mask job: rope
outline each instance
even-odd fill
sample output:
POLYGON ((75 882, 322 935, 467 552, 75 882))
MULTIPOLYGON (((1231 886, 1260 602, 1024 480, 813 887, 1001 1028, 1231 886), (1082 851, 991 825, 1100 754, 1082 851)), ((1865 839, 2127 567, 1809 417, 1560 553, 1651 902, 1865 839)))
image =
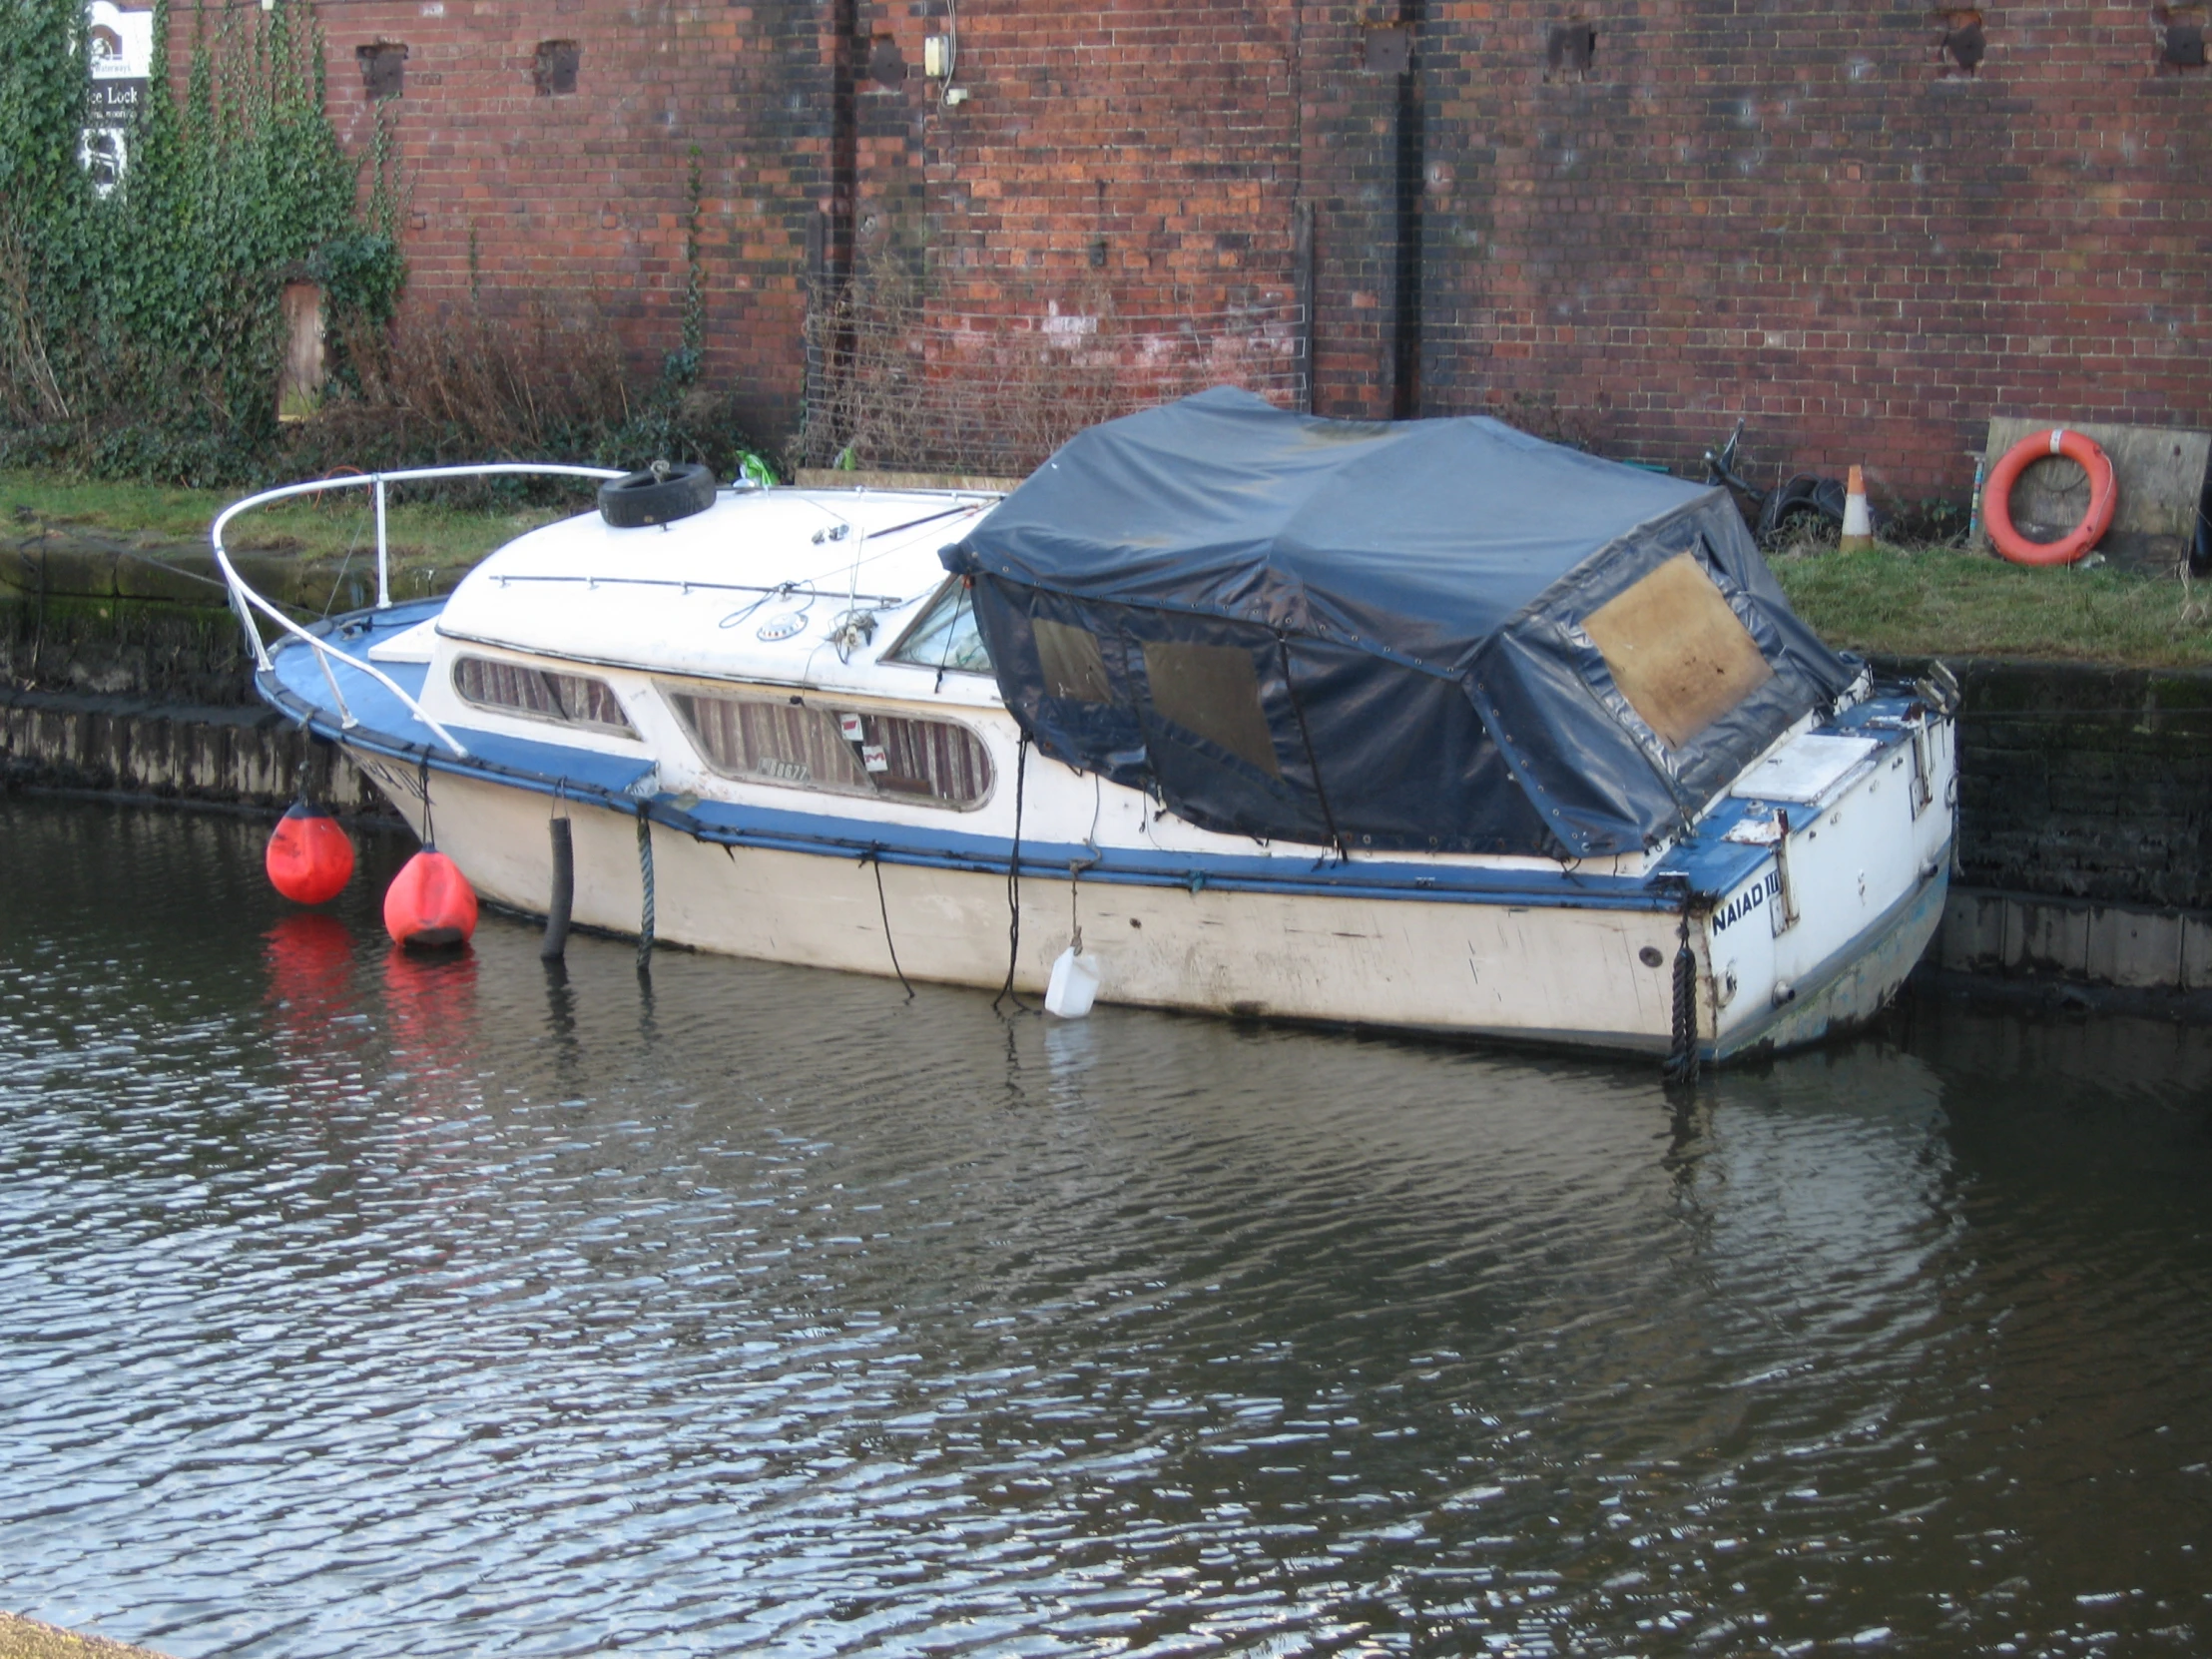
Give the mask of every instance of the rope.
POLYGON ((1349 861, 1349 853, 1343 836, 1338 828, 1324 784, 1302 704, 1293 678, 1288 636, 1277 634, 1280 659, 1295 716, 1298 721, 1303 744, 1330 842, 1335 848, 1341 861, 1349 861))
POLYGON ((423 809, 423 833, 421 838, 423 850, 433 850, 435 845, 429 782, 430 772, 428 753, 425 748, 418 757, 418 787, 423 809))
POLYGON ((1701 1063, 1698 1042, 1696 996, 1696 959, 1689 943, 1689 907, 1687 895, 1678 925, 1678 947, 1673 964, 1672 1046, 1663 1067, 1663 1076, 1668 1083, 1694 1084, 1699 1078, 1701 1063))
POLYGON ((879 844, 872 844, 860 861, 872 865, 887 950, 895 974, 905 993, 905 1000, 911 1003, 915 994, 899 963, 889 921, 881 871, 881 848, 879 844))
POLYGON ((1028 735, 1023 732, 1017 750, 1016 810, 1011 854, 1008 871, 1009 925, 1009 960, 1005 980, 992 1005, 994 1013, 1000 1011, 1002 1003, 1010 999, 1015 1010, 1022 1012, 1035 1012, 1022 1002, 1014 985, 1019 946, 1019 869, 1024 799, 1026 754, 1029 743, 1028 735))
POLYGON ((650 820, 645 802, 640 800, 637 807, 637 830, 642 897, 640 931, 637 954, 637 968, 642 973, 649 973, 655 936, 655 881, 650 820))

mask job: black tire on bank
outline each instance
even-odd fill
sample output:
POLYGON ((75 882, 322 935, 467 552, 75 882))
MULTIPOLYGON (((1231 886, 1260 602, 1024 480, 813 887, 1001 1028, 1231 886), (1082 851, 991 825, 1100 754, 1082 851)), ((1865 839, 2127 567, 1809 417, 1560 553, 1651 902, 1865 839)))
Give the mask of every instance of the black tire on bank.
POLYGON ((717 486, 712 470, 700 463, 682 463, 659 470, 640 471, 602 484, 598 493, 598 506, 605 521, 614 528, 633 528, 665 524, 695 515, 712 505, 717 486))

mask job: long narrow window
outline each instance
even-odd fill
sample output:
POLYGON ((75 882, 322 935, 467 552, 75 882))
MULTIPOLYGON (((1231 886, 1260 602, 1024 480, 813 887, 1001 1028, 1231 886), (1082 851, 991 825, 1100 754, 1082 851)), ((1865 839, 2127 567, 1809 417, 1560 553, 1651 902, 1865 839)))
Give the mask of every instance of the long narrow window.
POLYGON ((457 694, 470 705, 558 724, 578 726, 630 738, 637 736, 612 688, 602 680, 475 656, 462 656, 454 663, 453 682, 457 694))
POLYGON ((664 687, 664 694, 713 770, 740 780, 853 795, 894 798, 962 810, 979 806, 990 794, 993 775, 988 753, 973 732, 952 722, 815 706, 787 695, 706 693, 664 687))

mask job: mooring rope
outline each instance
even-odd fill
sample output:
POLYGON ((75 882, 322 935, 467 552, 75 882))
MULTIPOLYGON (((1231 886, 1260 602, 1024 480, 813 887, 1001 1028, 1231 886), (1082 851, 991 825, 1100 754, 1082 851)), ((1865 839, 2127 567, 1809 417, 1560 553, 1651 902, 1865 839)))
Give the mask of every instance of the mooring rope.
POLYGON ((1018 1012, 1033 1012, 1020 998, 1014 984, 1019 945, 1019 871, 1024 801, 1026 754, 1029 742, 1027 734, 1023 732, 1017 750, 1017 775, 1014 829, 1008 874, 1009 918, 1009 959, 1005 981, 991 1006, 998 1013, 1002 1002, 1010 1000, 1018 1012))
POLYGON ((646 804, 641 798, 637 808, 637 829, 642 898, 640 930, 636 965, 640 972, 649 972, 655 937, 655 881, 650 820, 646 804))
POLYGON ((424 850, 434 850, 435 841, 430 793, 430 768, 428 751, 425 747, 418 756, 418 789, 422 805, 423 821, 423 830, 420 839, 424 850))
POLYGON ((1673 964, 1672 1044, 1662 1071, 1666 1082, 1688 1084, 1697 1082, 1701 1065, 1698 1041, 1696 997, 1696 959, 1689 942, 1689 901, 1686 893, 1678 927, 1678 947, 1673 964))
POLYGON ((875 842, 862 857, 862 862, 872 865, 886 945, 894 972, 905 993, 905 1000, 911 1003, 916 993, 904 974, 898 959, 888 916, 882 875, 881 846, 875 842))

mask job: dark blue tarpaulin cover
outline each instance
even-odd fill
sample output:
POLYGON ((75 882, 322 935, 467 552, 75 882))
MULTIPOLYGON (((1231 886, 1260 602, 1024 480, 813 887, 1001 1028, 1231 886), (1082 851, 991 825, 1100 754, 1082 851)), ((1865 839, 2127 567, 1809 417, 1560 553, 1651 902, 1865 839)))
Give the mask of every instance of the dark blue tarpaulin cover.
POLYGON ((1008 707, 1044 754, 1158 795, 1175 814, 1210 830, 1352 847, 1591 856, 1636 849, 1674 831, 1799 717, 1837 698, 1858 672, 1795 618, 1726 493, 1550 445, 1484 417, 1362 424, 1291 415, 1244 391, 1222 388, 1095 427, 1072 440, 944 557, 972 581, 976 618, 1008 707), (1629 705, 1581 620, 1682 553, 1692 554, 1751 636, 1773 677, 1680 747, 1669 746, 1629 705))

